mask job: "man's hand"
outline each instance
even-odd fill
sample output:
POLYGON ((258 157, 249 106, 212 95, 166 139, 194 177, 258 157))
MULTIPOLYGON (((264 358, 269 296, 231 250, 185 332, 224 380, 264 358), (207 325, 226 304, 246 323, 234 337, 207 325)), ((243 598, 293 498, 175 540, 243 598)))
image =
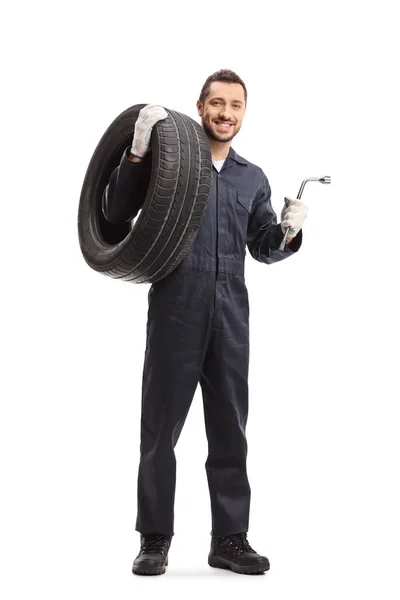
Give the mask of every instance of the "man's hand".
POLYGON ((297 199, 292 199, 285 196, 285 205, 281 213, 281 229, 284 234, 287 228, 290 227, 287 240, 295 237, 302 227, 308 211, 307 207, 304 203, 297 199))
POLYGON ((131 150, 131 154, 141 158, 145 156, 149 150, 150 138, 153 126, 160 120, 162 120, 168 117, 167 111, 161 106, 149 104, 140 110, 135 126, 135 130, 131 150))

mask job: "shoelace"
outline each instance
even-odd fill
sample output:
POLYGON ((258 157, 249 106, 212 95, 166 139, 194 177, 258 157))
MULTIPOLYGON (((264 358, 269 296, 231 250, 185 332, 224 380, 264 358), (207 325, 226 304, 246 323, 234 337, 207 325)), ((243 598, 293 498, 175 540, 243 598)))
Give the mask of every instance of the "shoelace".
POLYGON ((142 553, 164 553, 167 546, 168 538, 160 534, 156 534, 151 536, 147 534, 144 539, 143 544, 141 550, 142 553))
POLYGON ((222 543, 226 548, 228 552, 232 551, 236 554, 240 554, 246 552, 257 553, 250 545, 247 539, 247 533, 242 533, 222 538, 221 537, 222 543))

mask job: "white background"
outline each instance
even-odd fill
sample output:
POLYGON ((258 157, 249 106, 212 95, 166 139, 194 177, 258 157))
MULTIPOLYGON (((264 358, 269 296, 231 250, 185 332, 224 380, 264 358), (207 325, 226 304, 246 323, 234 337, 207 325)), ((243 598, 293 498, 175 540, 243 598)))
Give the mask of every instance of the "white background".
POLYGON ((310 599, 399 598, 399 476, 398 363, 399 153, 398 28, 394 2, 272 1, 262 8, 255 2, 130 2, 20 3, 2 17, 3 92, 2 97, 2 264, 1 545, 2 597, 126 599, 141 593, 175 595, 249 594, 249 598, 310 599), (118 114, 135 103, 157 103, 198 119, 195 104, 206 77, 220 68, 231 68, 245 80, 250 98, 242 129, 232 145, 239 154, 262 167, 271 183, 273 206, 279 215, 286 195, 295 196, 304 177, 331 175, 332 185, 307 184, 302 199, 309 207, 302 249, 287 261, 268 266, 246 258, 246 280, 250 295, 251 343, 248 471, 252 490, 249 542, 271 561, 271 571, 260 577, 245 577, 207 567, 211 522, 205 468, 207 448, 199 387, 176 450, 178 464, 175 531, 167 575, 153 578, 133 577, 130 566, 139 549, 139 534, 135 531, 141 383, 144 352, 148 286, 117 282, 92 271, 82 259, 77 234, 77 215, 80 192, 87 166, 101 135, 118 114))

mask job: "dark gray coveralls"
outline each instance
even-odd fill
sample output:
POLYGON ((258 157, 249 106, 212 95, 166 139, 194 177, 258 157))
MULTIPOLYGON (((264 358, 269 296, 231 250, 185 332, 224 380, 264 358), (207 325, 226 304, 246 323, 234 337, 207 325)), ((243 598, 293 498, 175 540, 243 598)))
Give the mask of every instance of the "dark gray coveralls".
MULTIPOLYGON (((249 315, 248 295, 244 275, 245 246, 256 260, 269 264, 285 259, 298 250, 302 242, 302 229, 284 251, 279 250, 283 235, 270 201, 271 191, 267 178, 260 168, 242 158, 231 148, 220 173, 213 167, 211 192, 205 217, 192 247, 180 265, 165 279, 151 285, 149 292, 147 336, 142 385, 141 452, 138 479, 138 507, 136 530, 145 533, 160 533, 171 537, 174 533, 174 508, 176 465, 174 450, 199 382, 202 391, 208 447, 208 457, 205 464, 211 501, 212 535, 223 536, 249 531, 250 488, 246 471, 247 445, 245 431, 248 413, 249 315)), ((118 222, 134 218, 143 204, 150 175, 151 158, 137 164, 128 160, 130 148, 127 148, 103 195, 103 212, 109 221, 118 222)))

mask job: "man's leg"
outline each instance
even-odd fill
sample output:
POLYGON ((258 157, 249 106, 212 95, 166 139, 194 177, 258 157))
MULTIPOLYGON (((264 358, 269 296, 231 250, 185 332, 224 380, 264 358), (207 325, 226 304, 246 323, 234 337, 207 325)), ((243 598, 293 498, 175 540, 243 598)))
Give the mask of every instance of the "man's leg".
POLYGON ((209 453, 206 463, 206 469, 210 493, 212 514, 212 533, 216 536, 225 536, 248 531, 250 503, 250 489, 246 469, 247 447, 245 432, 248 413, 248 376, 249 354, 248 307, 247 291, 244 286, 243 279, 233 275, 220 274, 217 284, 217 299, 211 340, 206 354, 201 381, 209 453))
POLYGON ((174 450, 186 418, 200 378, 201 370, 209 335, 210 311, 207 296, 212 300, 212 279, 207 273, 181 272, 158 282, 150 292, 147 331, 147 340, 143 373, 140 460, 138 478, 138 507, 136 530, 146 534, 156 533, 171 537, 174 533, 174 507, 176 476, 176 462, 174 450))

